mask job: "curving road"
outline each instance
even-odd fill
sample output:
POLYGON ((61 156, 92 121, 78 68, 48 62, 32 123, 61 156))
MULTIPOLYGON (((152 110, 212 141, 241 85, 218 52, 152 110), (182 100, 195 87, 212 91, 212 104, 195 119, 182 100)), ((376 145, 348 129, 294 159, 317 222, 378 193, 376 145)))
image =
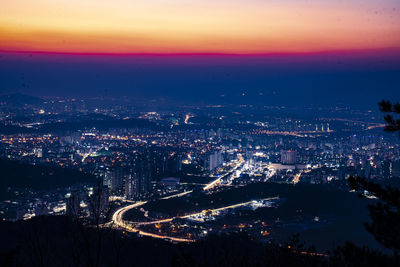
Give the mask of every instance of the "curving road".
POLYGON ((137 202, 119 209, 113 214, 112 219, 112 223, 116 226, 125 230, 125 231, 138 233, 139 234, 143 236, 147 236, 155 238, 164 239, 165 239, 176 242, 194 242, 194 240, 182 238, 178 238, 164 235, 155 234, 137 229, 124 221, 123 218, 124 213, 131 209, 139 207, 147 203, 147 201, 140 201, 142 202, 137 202))
MULTIPOLYGON (((142 201, 119 209, 114 213, 112 217, 112 221, 116 226, 121 228, 126 231, 138 233, 143 236, 147 236, 161 239, 165 239, 176 242, 194 242, 195 240, 183 238, 179 238, 165 235, 156 234, 148 232, 143 231, 134 227, 139 226, 150 225, 154 224, 167 223, 172 221, 176 218, 184 218, 182 219, 199 216, 203 214, 203 212, 198 212, 182 216, 173 217, 160 220, 151 221, 147 222, 131 222, 127 223, 122 219, 125 212, 131 209, 139 207, 147 203, 147 201, 142 201)), ((249 202, 244 202, 215 209, 207 210, 213 213, 216 212, 239 207, 251 204, 254 201, 247 201, 249 202)), ((269 198, 261 199, 262 201, 267 200, 279 199, 279 197, 273 197, 269 198)))

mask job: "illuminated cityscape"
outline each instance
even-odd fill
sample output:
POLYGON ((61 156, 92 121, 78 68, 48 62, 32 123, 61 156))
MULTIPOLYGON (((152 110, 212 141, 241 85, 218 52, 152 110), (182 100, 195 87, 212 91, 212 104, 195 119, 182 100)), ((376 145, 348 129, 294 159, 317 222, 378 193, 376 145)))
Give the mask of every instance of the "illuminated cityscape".
MULTIPOLYGON (((86 175, 87 182, 77 182, 50 191, 15 185, 6 188, 7 198, 1 202, 1 220, 14 221, 44 215, 68 215, 92 219, 94 210, 101 209, 101 223, 143 235, 174 241, 193 241, 203 238, 209 234, 248 230, 258 239, 267 240, 276 234, 274 228, 281 223, 244 219, 227 220, 223 218, 234 217, 242 210, 256 210, 260 208, 279 208, 282 199, 279 193, 252 198, 232 198, 219 203, 202 204, 193 209, 181 210, 176 206, 177 215, 154 208, 158 202, 161 207, 176 199, 193 201, 222 194, 231 188, 238 190, 249 185, 261 183, 306 184, 328 184, 335 188, 346 188, 346 180, 351 174, 381 180, 389 180, 400 176, 400 155, 397 137, 382 133, 382 123, 370 119, 376 115, 370 112, 350 111, 335 113, 328 109, 329 116, 303 120, 295 117, 278 115, 267 120, 261 120, 252 114, 255 109, 231 106, 214 107, 210 106, 187 107, 174 111, 128 111, 121 106, 104 109, 86 107, 84 99, 64 99, 56 101, 47 99, 38 105, 25 105, 23 112, 30 115, 24 120, 18 119, 18 108, 3 117, 4 131, 10 133, 1 135, 0 153, 4 160, 19 161, 25 164, 50 166, 54 168, 71 169, 86 175), (195 119, 205 113, 210 114, 206 120, 200 121, 195 119), (89 203, 97 197, 101 200, 95 208, 89 203), (53 119, 47 122, 44 118, 51 115, 53 119)), ((333 219, 317 213, 308 224, 328 223, 333 219)), ((3 115, 9 107, 9 103, 2 103, 3 115)))
POLYGON ((117 0, 2 0, 0 7, 0 266, 58 267, 107 267, 144 266, 201 267, 205 266, 336 267, 400 266, 400 0, 190 0, 153 0, 139 1, 117 0))

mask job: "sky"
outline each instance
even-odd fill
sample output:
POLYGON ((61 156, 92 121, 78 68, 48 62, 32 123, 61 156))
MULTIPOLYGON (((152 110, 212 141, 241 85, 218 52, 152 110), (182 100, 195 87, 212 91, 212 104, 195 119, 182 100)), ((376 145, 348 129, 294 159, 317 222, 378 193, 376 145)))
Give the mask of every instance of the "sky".
POLYGON ((0 94, 21 93, 39 96, 127 96, 135 98, 165 98, 183 102, 222 103, 258 103, 270 105, 317 104, 334 104, 363 105, 373 107, 383 98, 400 99, 400 0, 148 0, 0 0, 0 94))
POLYGON ((248 54, 279 53, 303 53, 324 51, 378 49, 400 47, 400 1, 396 0, 207 0, 148 0, 144 1, 124 0, 1 0, 0 19, 0 51, 31 51, 77 53, 221 53, 248 54))

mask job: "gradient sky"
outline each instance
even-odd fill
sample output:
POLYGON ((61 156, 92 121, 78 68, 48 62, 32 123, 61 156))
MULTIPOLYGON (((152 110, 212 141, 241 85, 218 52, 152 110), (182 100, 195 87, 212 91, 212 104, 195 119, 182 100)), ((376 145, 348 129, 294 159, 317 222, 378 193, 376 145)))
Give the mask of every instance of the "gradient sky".
POLYGON ((376 108, 376 103, 383 98, 400 99, 400 0, 142 0, 0 0, 0 94, 17 92, 40 96, 129 96, 135 98, 157 99, 164 98, 185 102, 222 103, 258 103, 272 105, 324 104, 343 103, 355 106, 363 105, 376 108))
POLYGON ((0 51, 32 51, 82 53, 240 53, 246 54, 259 53, 313 52, 324 51, 375 49, 400 47, 400 1, 396 0, 170 0, 148 0, 142 1, 126 0, 1 0, 0 17, 0 51))

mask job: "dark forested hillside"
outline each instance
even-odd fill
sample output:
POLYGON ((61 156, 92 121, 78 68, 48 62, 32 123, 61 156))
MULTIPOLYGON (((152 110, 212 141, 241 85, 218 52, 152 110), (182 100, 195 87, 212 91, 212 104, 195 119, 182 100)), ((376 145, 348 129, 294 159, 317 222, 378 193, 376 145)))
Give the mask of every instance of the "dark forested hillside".
POLYGON ((31 165, 16 161, 5 159, 0 159, 0 200, 7 196, 7 188, 11 187, 22 188, 30 188, 36 190, 45 190, 68 186, 78 183, 95 183, 95 177, 91 175, 79 172, 79 171, 44 165, 31 165))

